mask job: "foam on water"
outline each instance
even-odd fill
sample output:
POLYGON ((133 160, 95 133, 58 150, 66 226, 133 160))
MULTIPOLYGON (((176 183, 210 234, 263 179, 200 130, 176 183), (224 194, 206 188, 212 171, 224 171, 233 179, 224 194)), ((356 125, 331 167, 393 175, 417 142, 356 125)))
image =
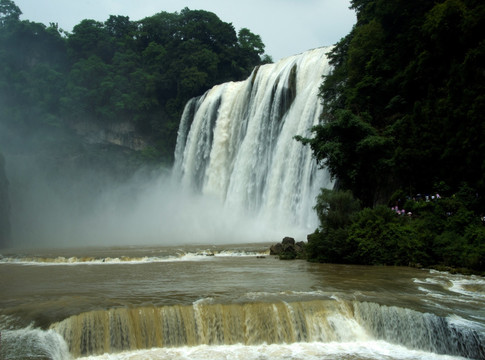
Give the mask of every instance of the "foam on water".
POLYGON ((324 360, 344 359, 353 360, 454 360, 465 359, 461 357, 442 355, 427 352, 412 350, 382 341, 362 341, 360 342, 338 342, 326 343, 316 342, 310 343, 278 344, 251 346, 246 346, 241 344, 228 346, 210 346, 204 345, 200 346, 165 349, 156 348, 148 350, 132 351, 79 358, 85 360, 140 360, 144 359, 165 360, 171 359, 192 360, 225 360, 229 359, 240 360, 324 360))
POLYGON ((485 279, 474 276, 468 278, 460 277, 451 279, 452 286, 450 286, 449 290, 464 295, 477 299, 485 299, 485 279))
POLYGON ((269 254, 269 250, 254 251, 230 250, 217 251, 208 249, 194 252, 180 252, 176 255, 158 256, 152 256, 132 257, 128 256, 112 257, 78 257, 74 256, 70 257, 58 256, 59 257, 13 256, 7 256, 3 257, 0 253, 0 264, 13 264, 39 266, 68 265, 99 265, 122 264, 138 264, 164 262, 191 261, 201 261, 208 260, 212 257, 249 257, 264 256, 269 254))
MULTIPOLYGON (((485 298, 485 279, 473 275, 469 276, 458 274, 452 274, 431 270, 429 274, 433 276, 422 279, 413 279, 414 283, 420 285, 416 288, 426 295, 422 300, 429 303, 434 306, 450 312, 460 311, 461 306, 467 306, 471 304, 481 305, 485 298)), ((479 311, 469 317, 481 321, 485 320, 485 311, 479 311)))

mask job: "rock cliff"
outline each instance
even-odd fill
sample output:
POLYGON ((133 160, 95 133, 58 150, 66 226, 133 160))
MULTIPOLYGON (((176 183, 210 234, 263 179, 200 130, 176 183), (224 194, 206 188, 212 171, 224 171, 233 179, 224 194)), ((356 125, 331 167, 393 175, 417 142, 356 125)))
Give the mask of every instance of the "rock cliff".
POLYGON ((148 145, 146 139, 140 133, 136 131, 135 126, 132 122, 126 121, 119 122, 108 124, 102 124, 101 123, 88 120, 77 122, 70 125, 73 130, 88 143, 93 144, 109 144, 124 147, 136 151, 145 149, 148 145))

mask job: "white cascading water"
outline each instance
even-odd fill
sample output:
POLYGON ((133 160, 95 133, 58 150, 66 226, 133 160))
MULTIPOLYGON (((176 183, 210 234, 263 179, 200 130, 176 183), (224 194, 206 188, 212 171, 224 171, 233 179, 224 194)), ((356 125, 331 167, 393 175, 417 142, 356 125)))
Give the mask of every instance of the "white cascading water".
POLYGON ((274 64, 269 64, 256 68, 247 80, 239 82, 230 82, 213 87, 202 96, 188 102, 184 111, 179 130, 175 155, 174 175, 182 184, 203 194, 215 197, 229 209, 242 211, 255 217, 271 226, 302 229, 304 233, 312 232, 319 224, 312 208, 320 188, 333 186, 328 171, 319 169, 310 148, 293 139, 297 135, 311 137, 311 128, 319 122, 322 106, 318 93, 323 77, 331 69, 326 54, 332 48, 326 47, 308 51, 302 54, 286 58, 274 64))

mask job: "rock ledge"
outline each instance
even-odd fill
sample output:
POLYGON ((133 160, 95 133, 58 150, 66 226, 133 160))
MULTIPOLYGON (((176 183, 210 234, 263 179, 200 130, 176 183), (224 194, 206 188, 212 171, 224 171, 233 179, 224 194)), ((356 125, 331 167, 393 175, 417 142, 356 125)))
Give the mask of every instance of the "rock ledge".
POLYGON ((270 247, 270 255, 277 255, 280 259, 289 260, 289 259, 304 258, 305 248, 305 242, 295 242, 295 239, 291 237, 284 237, 281 243, 276 243, 270 247))

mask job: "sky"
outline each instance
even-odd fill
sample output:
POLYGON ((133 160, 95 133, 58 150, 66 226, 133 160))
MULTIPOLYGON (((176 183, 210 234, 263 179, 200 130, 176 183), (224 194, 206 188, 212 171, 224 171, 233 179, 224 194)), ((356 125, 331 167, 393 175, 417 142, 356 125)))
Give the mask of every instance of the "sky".
POLYGON ((92 19, 103 22, 108 19, 110 15, 118 15, 129 16, 130 20, 136 21, 163 11, 170 12, 178 12, 186 7, 192 10, 205 10, 215 13, 222 21, 233 24, 236 31, 244 27, 261 36, 263 42, 266 46, 265 53, 271 56, 275 62, 282 58, 300 53, 313 48, 335 44, 350 31, 355 22, 355 12, 349 9, 351 0, 192 0, 13 0, 23 13, 20 19, 47 24, 52 22, 57 23, 61 29, 71 32, 74 26, 84 19, 92 19))

